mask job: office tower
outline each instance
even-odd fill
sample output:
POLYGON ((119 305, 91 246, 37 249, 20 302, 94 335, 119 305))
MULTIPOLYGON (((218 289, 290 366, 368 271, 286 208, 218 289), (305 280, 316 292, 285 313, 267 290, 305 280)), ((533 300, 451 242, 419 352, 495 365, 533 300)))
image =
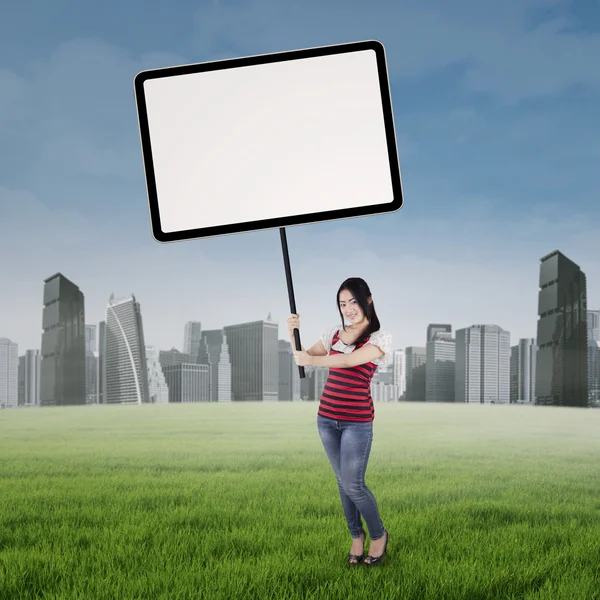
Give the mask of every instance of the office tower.
POLYGON ((278 357, 278 324, 272 320, 270 313, 266 320, 227 326, 224 329, 228 342, 232 373, 232 399, 236 401, 252 401, 277 400, 279 391, 278 378, 279 372, 278 357))
POLYGON ((159 359, 157 349, 153 346, 146 346, 146 355, 148 374, 149 402, 154 403, 166 403, 169 401, 168 388, 159 359))
POLYGON ((18 345, 7 338, 0 338, 0 408, 14 407, 18 406, 18 374, 19 368, 18 345))
POLYGON ((397 402, 400 396, 399 391, 399 386, 389 382, 379 381, 372 381, 370 386, 372 398, 374 402, 397 402))
POLYGON ((159 351, 159 361, 162 368, 183 364, 192 364, 197 363, 197 356, 192 357, 191 355, 181 352, 175 348, 164 351, 163 350, 159 351))
POLYGON ((429 325, 428 330, 428 340, 426 344, 426 380, 425 401, 430 402, 455 402, 455 341, 452 337, 450 326, 437 326, 429 325), (431 330, 434 326, 436 329, 431 330))
POLYGON ((405 351, 402 349, 393 350, 392 359, 392 370, 393 374, 392 378, 393 384, 397 386, 399 395, 398 399, 402 398, 405 394, 406 390, 406 366, 405 351))
POLYGON ((98 403, 105 403, 104 392, 106 384, 105 356, 106 348, 106 321, 100 321, 98 328, 98 376, 97 374, 98 382, 98 403))
POLYGON ((278 397, 280 401, 291 401, 300 399, 300 384, 299 369, 295 362, 291 343, 286 340, 278 340, 279 356, 279 395, 278 397))
POLYGON ((305 367, 305 378, 300 380, 300 391, 301 399, 307 401, 319 401, 323 393, 330 369, 326 367, 305 367))
POLYGON ((537 349, 534 339, 524 338, 519 340, 518 344, 511 347, 510 364, 510 403, 531 403, 535 402, 535 366, 537 349))
POLYGON ((96 339, 96 333, 97 329, 95 325, 85 325, 85 342, 86 380, 86 404, 93 404, 98 403, 98 365, 99 357, 97 352, 96 339))
POLYGON ((495 325, 474 325, 456 331, 456 356, 455 379, 456 383, 455 402, 484 403, 508 403, 510 399, 510 333, 495 325))
POLYGON ((590 402, 597 404, 600 402, 600 310, 587 311, 587 328, 588 350, 588 397, 590 402))
POLYGON ((536 381, 536 403, 563 406, 588 406, 588 365, 586 276, 578 266, 557 250, 541 258, 539 282, 537 340, 536 381))
POLYGON ((141 308, 134 295, 118 299, 112 293, 107 306, 106 320, 105 361, 106 382, 105 389, 105 403, 109 404, 120 403, 149 403, 148 374, 141 308))
POLYGON ((84 405, 86 400, 85 326, 84 311, 84 295, 76 285, 58 272, 44 281, 41 356, 40 402, 42 406, 57 405, 84 405))
POLYGON ((441 333, 452 334, 452 326, 449 324, 429 324, 427 328, 427 336, 426 341, 433 341, 435 338, 437 333, 441 333))
POLYGON ((40 381, 41 359, 39 350, 27 350, 25 354, 19 357, 18 376, 18 396, 19 394, 18 404, 26 406, 40 405, 40 381))
POLYGON ((232 400, 231 383, 231 363, 229 353, 229 349, 226 336, 223 329, 215 330, 203 331, 197 361, 200 364, 205 364, 209 365, 210 402, 228 402, 232 400))
POLYGON ((187 363, 166 366, 163 370, 168 389, 168 398, 169 403, 209 402, 209 366, 205 364, 187 363))
POLYGON ((416 347, 412 346, 405 349, 406 369, 406 401, 425 401, 426 387, 426 347, 416 347))
POLYGON ((200 345, 202 337, 201 323, 196 321, 190 321, 185 324, 184 333, 184 338, 183 353, 187 354, 194 358, 194 362, 200 350, 200 345))

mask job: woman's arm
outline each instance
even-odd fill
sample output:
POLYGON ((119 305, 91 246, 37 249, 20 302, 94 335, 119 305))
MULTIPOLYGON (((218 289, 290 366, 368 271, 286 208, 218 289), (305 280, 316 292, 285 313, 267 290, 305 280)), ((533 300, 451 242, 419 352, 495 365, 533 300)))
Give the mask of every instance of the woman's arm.
MULTIPOLYGON (((377 346, 373 344, 367 344, 359 349, 347 354, 321 355, 313 355, 307 352, 294 352, 296 361, 299 366, 309 366, 335 368, 349 368, 368 363, 384 355, 384 352, 377 346)), ((321 343, 320 342, 310 349, 312 350, 321 343)))

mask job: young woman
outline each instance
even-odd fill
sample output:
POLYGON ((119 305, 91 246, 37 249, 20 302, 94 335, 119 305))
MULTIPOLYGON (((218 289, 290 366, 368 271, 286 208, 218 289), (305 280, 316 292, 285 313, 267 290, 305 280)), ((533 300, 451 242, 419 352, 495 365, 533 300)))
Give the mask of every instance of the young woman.
MULTIPOLYGON (((344 512, 353 542, 348 558, 350 564, 357 565, 364 561, 368 565, 379 564, 385 555, 389 536, 383 525, 375 498, 365 483, 364 478, 372 442, 374 410, 370 389, 371 380, 378 366, 388 361, 391 350, 391 335, 381 330, 369 287, 362 278, 350 278, 343 282, 337 293, 337 304, 342 323, 326 331, 318 342, 308 350, 293 351, 298 366, 329 367, 329 374, 319 405, 317 420, 319 434, 337 480, 344 512), (368 556, 364 557, 365 534, 361 518, 366 522, 371 541, 368 556)), ((287 320, 290 337, 294 349, 293 329, 300 329, 299 315, 290 315, 287 320)))

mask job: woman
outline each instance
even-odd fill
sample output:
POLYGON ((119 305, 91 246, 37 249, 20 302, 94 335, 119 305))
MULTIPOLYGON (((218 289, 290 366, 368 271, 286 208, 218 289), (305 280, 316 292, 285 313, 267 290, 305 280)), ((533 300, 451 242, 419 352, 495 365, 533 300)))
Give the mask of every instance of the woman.
MULTIPOLYGON (((375 498, 363 481, 372 443, 374 410, 370 389, 371 380, 376 369, 388 360, 391 349, 391 335, 381 330, 369 287, 362 278, 350 278, 343 282, 337 293, 337 302, 342 324, 326 331, 318 342, 308 350, 294 351, 295 360, 298 366, 329 367, 329 374, 319 405, 317 420, 319 434, 337 479, 343 509, 353 542, 347 559, 352 566, 364 562, 367 566, 380 563, 386 552, 389 536, 383 525, 375 498), (364 557, 365 534, 361 518, 365 520, 371 540, 368 556, 364 557)), ((290 315, 287 320, 290 338, 295 349, 293 331, 300 328, 299 315, 290 315)))

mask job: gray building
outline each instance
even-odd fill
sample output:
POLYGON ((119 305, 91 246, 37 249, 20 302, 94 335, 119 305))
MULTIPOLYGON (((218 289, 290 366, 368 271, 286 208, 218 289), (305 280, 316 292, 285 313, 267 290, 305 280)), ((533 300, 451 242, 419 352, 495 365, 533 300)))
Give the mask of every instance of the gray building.
POLYGON ((232 371, 227 337, 223 330, 209 330, 202 333, 197 362, 200 364, 205 364, 209 366, 210 401, 215 402, 229 402, 232 398, 232 371))
POLYGON ((433 341, 436 337, 436 333, 452 334, 452 328, 451 324, 429 324, 427 328, 427 336, 426 341, 433 341))
POLYGON ((184 338, 183 353, 195 358, 199 355, 202 336, 201 322, 195 321, 190 321, 185 324, 184 333, 184 338))
POLYGON ((410 346, 405 349, 406 371, 406 392, 405 396, 407 401, 425 401, 426 391, 426 347, 420 347, 410 346))
POLYGON ((19 396, 18 391, 19 361, 18 352, 18 345, 7 338, 0 338, 0 408, 14 407, 18 406, 18 400, 19 396))
POLYGON ((535 402, 535 368, 537 348, 534 339, 524 338, 519 340, 518 344, 511 347, 510 366, 510 403, 531 403, 535 402))
POLYGON ((98 366, 99 358, 97 350, 96 334, 97 330, 96 325, 85 325, 85 349, 86 371, 86 404, 94 404, 98 403, 98 366))
POLYGON ((587 311, 587 328, 588 350, 588 397, 590 402, 596 405, 600 402, 600 310, 587 311))
POLYGON ((588 406, 588 376, 587 307, 587 288, 586 277, 579 266, 557 250, 541 258, 539 282, 538 308, 536 376, 536 403, 561 406, 588 406))
POLYGON ((146 403, 150 401, 148 383, 146 349, 144 337, 141 308, 134 295, 118 299, 112 294, 107 307, 106 319, 105 364, 105 403, 109 404, 120 403, 146 403))
POLYGON ((278 324, 272 320, 270 313, 266 320, 227 326, 224 329, 228 342, 232 373, 232 399, 236 401, 254 401, 277 400, 279 392, 278 335, 278 324))
POLYGON ((510 403, 510 333, 495 325, 474 325, 456 331, 456 353, 455 402, 484 403, 510 403))
POLYGON ((41 351, 40 384, 40 402, 42 406, 57 405, 84 405, 86 400, 85 331, 84 296, 76 285, 58 272, 44 281, 41 351))
POLYGON ((329 369, 326 367, 305 367, 305 378, 300 380, 300 389, 301 399, 305 401, 319 401, 323 392, 329 373, 329 369))
POLYGON ((41 358, 39 350, 27 350, 25 354, 19 357, 18 378, 18 405, 31 406, 40 405, 40 380, 41 358))
POLYGON ((425 401, 430 402, 455 402, 455 360, 456 354, 455 341, 452 337, 450 325, 435 326, 429 325, 428 330, 428 340, 426 346, 426 380, 425 401), (429 331, 433 327, 437 327, 436 329, 429 331))
POLYGON ((146 355, 148 375, 149 399, 151 403, 166 403, 169 401, 168 388, 161 365, 160 365, 158 353, 154 346, 146 346, 146 355))
POLYGON ((397 387, 398 399, 404 398, 406 391, 406 365, 405 350, 401 349, 397 349, 393 351, 392 358, 392 383, 397 387))
POLYGON ((295 362, 291 343, 286 340, 278 340, 279 364, 279 392, 278 399, 281 401, 292 401, 300 399, 300 384, 299 369, 295 362))
POLYGON ((162 369, 164 374, 168 389, 168 399, 169 403, 178 403, 209 402, 209 366, 205 364, 187 363, 168 366, 162 369))
POLYGON ((186 353, 181 352, 175 348, 159 351, 159 360, 160 364, 163 369, 170 366, 185 364, 193 364, 197 363, 197 356, 192 356, 186 353))
POLYGON ((105 359, 106 345, 106 321, 100 321, 98 328, 98 403, 105 403, 104 392, 106 381, 105 359))

